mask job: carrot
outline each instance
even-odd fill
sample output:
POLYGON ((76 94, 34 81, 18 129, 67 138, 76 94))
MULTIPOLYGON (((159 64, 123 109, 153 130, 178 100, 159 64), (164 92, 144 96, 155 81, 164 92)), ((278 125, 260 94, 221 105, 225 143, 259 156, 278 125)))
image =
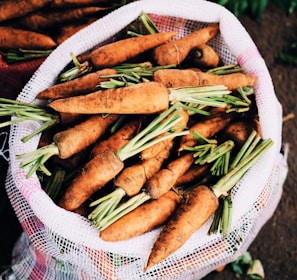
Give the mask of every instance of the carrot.
POLYGON ((198 68, 217 68, 220 62, 220 58, 217 52, 210 46, 206 44, 202 44, 193 48, 190 52, 189 56, 187 59, 191 65, 192 65, 198 68))
POLYGON ((254 86, 257 80, 256 76, 251 74, 237 73, 233 73, 224 75, 220 75, 209 73, 203 72, 198 69, 186 69, 182 70, 178 69, 163 69, 155 72, 154 75, 154 81, 164 84, 166 87, 171 88, 187 86, 218 85, 222 85, 226 86, 230 90, 235 90, 241 87, 254 86))
POLYGON ((224 128, 236 117, 236 113, 226 113, 225 108, 214 108, 210 110, 210 115, 200 120, 194 124, 190 128, 190 132, 192 132, 187 135, 181 137, 179 151, 182 151, 185 146, 193 147, 197 143, 197 139, 193 133, 197 133, 203 137, 207 138, 211 138, 224 128))
MULTIPOLYGON (((50 37, 46 35, 39 33, 31 31, 11 27, 1 26, 0 29, 0 50, 17 49, 21 48, 24 49, 39 49, 37 50, 46 49, 50 49, 56 47, 56 42, 50 37)), ((11 1, 6 1, 9 2, 11 1)))
POLYGON ((44 7, 52 2, 51 0, 41 0, 37 1, 27 0, 12 0, 8 1, 0 1, 0 22, 19 17, 29 14, 29 13, 44 7))
POLYGON ((164 66, 165 65, 174 64, 178 65, 182 63, 186 58, 194 47, 199 46, 206 43, 210 40, 216 36, 219 31, 219 24, 213 24, 195 31, 179 39, 171 41, 167 43, 161 45, 155 48, 153 52, 153 57, 157 64, 164 66))
POLYGON ((139 131, 143 124, 143 118, 139 116, 136 116, 131 119, 130 119, 121 127, 118 130, 111 134, 108 138, 97 143, 93 148, 91 152, 91 157, 93 157, 102 153, 107 149, 111 149, 115 152, 128 143, 131 138, 136 135, 139 131))
POLYGON ((64 10, 49 10, 51 11, 45 10, 37 11, 16 20, 17 24, 22 27, 29 30, 38 31, 49 29, 62 24, 63 23, 72 22, 80 20, 85 16, 97 13, 97 12, 108 9, 107 8, 88 6, 90 7, 85 7, 75 8, 64 10))
POLYGON ((90 55, 90 60, 95 68, 102 68, 111 67, 126 61, 131 58, 135 57, 140 54, 166 42, 172 38, 177 34, 174 30, 170 32, 163 32, 135 37, 120 40, 100 47, 93 51, 90 55))
POLYGON ((84 166, 79 175, 75 177, 75 178, 64 194, 61 199, 58 203, 59 206, 67 210, 72 211, 79 207, 89 198, 97 191, 109 181, 114 178, 115 174, 117 174, 123 169, 124 165, 123 161, 111 150, 105 150, 103 154, 98 155, 94 157, 88 162, 84 166))
POLYGON ((92 144, 100 137, 104 134, 106 128, 118 118, 118 115, 110 115, 106 117, 102 117, 101 115, 93 115, 82 122, 66 130, 56 133, 53 138, 53 142, 49 145, 41 148, 35 151, 19 155, 18 154, 18 158, 26 160, 21 164, 21 167, 25 167, 31 164, 32 166, 29 171, 27 175, 29 177, 39 168, 43 171, 48 175, 52 175, 43 164, 51 157, 55 155, 59 156, 59 158, 64 159, 68 158, 90 146, 92 144))
POLYGON ((176 183, 179 176, 183 175, 190 167, 194 161, 193 155, 192 153, 188 153, 170 162, 166 167, 162 169, 153 176, 146 182, 145 186, 151 198, 155 199, 159 197, 168 191, 177 184, 176 183))
POLYGON ((173 191, 170 191, 165 194, 157 199, 153 200, 141 205, 118 220, 100 232, 100 237, 105 241, 112 242, 126 240, 130 238, 138 236, 151 230, 165 223, 168 218, 169 218, 176 208, 180 201, 180 196, 173 191))
MULTIPOLYGON (((143 150, 141 153, 141 159, 143 160, 148 159, 154 157, 164 149, 166 149, 167 145, 173 140, 172 138, 168 138, 164 140, 160 142, 159 142, 152 146, 148 148, 143 150)), ((181 122, 177 124, 175 129, 173 130, 176 131, 182 131, 187 125, 189 119, 189 115, 187 111, 186 110, 182 110, 181 109, 180 114, 182 117, 181 122)), ((161 137, 165 135, 163 135, 158 136, 161 137)))
MULTIPOLYGON (((86 165, 81 173, 76 177, 68 188, 64 196, 60 205, 64 208, 71 211, 77 208, 96 191, 100 190, 100 189, 120 172, 124 166, 123 162, 127 159, 141 152, 146 146, 153 145, 156 141, 152 139, 165 131, 169 131, 181 118, 176 110, 176 114, 170 114, 177 108, 172 107, 159 115, 152 121, 147 126, 131 139, 122 147, 115 152, 112 149, 106 150, 92 158, 86 165), (105 175, 105 174, 101 169, 100 165, 112 165, 118 168, 109 168, 112 170, 105 175), (166 126, 159 124, 169 115, 171 116, 167 121, 166 126), (114 164, 111 162, 112 158, 106 158, 105 153, 114 154, 113 156, 114 164), (110 178, 112 172, 114 172, 112 178, 110 178), (85 194, 80 195, 81 191, 85 194), (109 163, 104 161, 109 160, 109 163)), ((187 131, 179 132, 180 136, 188 132, 187 131)), ((102 169, 103 170, 107 167, 103 166, 102 169)), ((163 140, 162 137, 159 141, 163 140)), ((166 137, 172 136, 170 135, 166 137)))
POLYGON ((209 174, 209 170, 210 168, 208 164, 198 165, 200 164, 194 164, 183 174, 181 176, 180 175, 176 181, 175 186, 183 186, 196 181, 196 182, 202 179, 208 174, 209 174))
POLYGON ((116 70, 108 68, 100 70, 90 73, 78 78, 54 85, 45 89, 37 94, 36 98, 41 99, 50 99, 54 100, 59 98, 63 98, 75 96, 84 94, 96 91, 96 87, 100 82, 108 80, 108 78, 101 78, 100 76, 116 74, 116 70))
POLYGON ((49 104, 50 107, 59 112, 68 112, 86 114, 111 113, 120 114, 154 114, 166 110, 169 106, 168 101, 169 103, 168 91, 162 84, 154 82, 147 82, 130 86, 111 89, 101 90, 81 96, 78 96, 55 100, 49 104))
POLYGON ((178 207, 173 215, 163 228, 156 241, 155 241, 148 260, 145 270, 146 271, 166 258, 182 246, 191 236, 199 228, 208 220, 218 207, 218 200, 214 193, 206 186, 201 185, 193 190, 183 202, 178 207))

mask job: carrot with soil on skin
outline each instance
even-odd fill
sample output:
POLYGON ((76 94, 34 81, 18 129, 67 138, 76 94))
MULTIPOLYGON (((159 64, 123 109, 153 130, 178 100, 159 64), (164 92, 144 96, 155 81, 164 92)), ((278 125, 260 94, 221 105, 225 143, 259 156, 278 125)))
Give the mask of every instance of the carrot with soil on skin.
POLYGON ((72 22, 80 20, 84 17, 98 12, 107 10, 109 8, 92 6, 86 6, 88 7, 70 8, 66 10, 60 9, 54 10, 42 10, 33 12, 23 17, 19 18, 14 21, 23 28, 34 31, 42 31, 62 24, 63 23, 72 22))
MULTIPOLYGON (((67 210, 71 211, 79 207, 83 203, 92 195, 100 189, 120 172, 124 166, 124 161, 129 158, 134 156, 139 153, 145 148, 156 143, 155 137, 158 135, 170 130, 181 118, 178 114, 178 110, 173 106, 153 119, 150 123, 122 147, 115 152, 111 149, 105 151, 95 156, 83 167, 82 171, 73 181, 66 191, 59 205, 67 210), (103 171, 107 166, 109 166, 110 171, 107 172, 107 176, 103 171), (105 154, 113 154, 113 158, 108 159, 105 154), (168 117, 169 114, 170 116, 165 123, 161 123, 163 119, 168 117), (171 113, 176 110, 176 115, 171 113), (116 161, 113 164, 111 160, 116 161), (110 162, 106 162, 107 159, 110 162), (101 165, 103 165, 101 170, 101 165)), ((187 130, 182 132, 172 132, 176 135, 183 135, 187 133, 187 130)), ((157 139, 162 142, 163 138, 157 139)), ((163 137, 165 138, 172 135, 168 135, 163 137)))
POLYGON ((203 137, 207 138, 211 138, 227 126, 230 122, 236 118, 237 113, 232 112, 227 114, 224 108, 214 108, 210 110, 210 116, 205 117, 198 121, 189 128, 190 132, 189 134, 181 137, 179 148, 178 150, 181 151, 183 150, 185 146, 193 147, 198 142, 193 132, 197 133, 203 137))
POLYGON ((72 127, 60 132, 56 133, 53 137, 53 141, 50 145, 42 147, 38 150, 18 155, 17 158, 25 160, 21 164, 21 169, 31 165, 26 177, 30 177, 37 169, 41 169, 46 175, 51 175, 50 171, 44 165, 47 160, 51 157, 55 155, 59 156, 59 158, 64 159, 69 158, 75 154, 78 153, 97 141, 99 137, 103 135, 107 127, 113 123, 120 116, 116 115, 109 115, 106 117, 99 115, 93 115, 88 118, 80 123, 72 127))
MULTIPOLYGON (((148 159, 154 157, 164 149, 166 149, 167 145, 173 140, 172 138, 168 138, 168 139, 162 141, 148 148, 143 150, 140 155, 142 160, 148 159)), ((187 111, 186 110, 182 110, 181 109, 180 114, 182 117, 181 122, 177 124, 175 129, 173 130, 176 131, 182 131, 187 126, 189 119, 189 115, 187 111)), ((162 135, 158 136, 161 137, 162 135)))
POLYGON ((154 73, 154 81, 161 83, 168 88, 174 88, 188 86, 195 86, 218 85, 222 85, 226 86, 230 90, 235 90, 241 87, 254 86, 257 80, 256 76, 252 74, 236 73, 221 75, 203 72, 200 69, 164 69, 159 70, 154 73))
POLYGON ((174 211, 180 202, 180 196, 173 191, 170 191, 165 194, 157 199, 148 201, 135 209, 118 220, 100 232, 100 236, 102 240, 109 242, 113 242, 125 240, 132 238, 147 232, 165 223, 174 211))
POLYGON ((11 0, 9 1, 0 1, 0 22, 2 22, 8 20, 17 18, 28 14, 44 7, 52 2, 51 0, 41 0, 37 1, 27 0, 11 0))
POLYGON ((65 98, 84 94, 96 91, 96 87, 100 82, 108 80, 108 78, 102 78, 99 76, 111 75, 116 74, 116 70, 109 68, 99 70, 95 72, 89 73, 83 76, 78 78, 53 85, 38 93, 36 97, 38 99, 51 99, 53 100, 61 98, 65 98))
MULTIPOLYGON (((145 270, 146 271, 152 267, 165 259, 185 244, 195 231, 201 228, 205 223, 215 212, 219 206, 219 198, 222 197, 227 196, 230 191, 242 177, 269 148, 273 145, 273 141, 270 139, 266 139, 261 141, 258 145, 253 147, 252 151, 232 168, 227 174, 222 177, 210 188, 204 185, 201 185, 190 190, 184 201, 179 206, 168 222, 164 226, 161 231, 151 250, 145 270)), ((256 138, 252 134, 251 139, 256 138)))
POLYGON ((169 256, 182 246, 192 235, 199 228, 208 220, 218 207, 218 199, 210 188, 203 186, 196 187, 179 206, 168 222, 166 223, 154 244, 149 257, 145 270, 146 271, 155 265, 159 263, 169 256))
POLYGON ((202 44, 193 48, 190 52, 189 56, 187 59, 192 66, 199 68, 217 68, 220 62, 220 58, 217 52, 210 46, 206 44, 202 44))
POLYGON ((34 49, 41 50, 51 49, 57 46, 57 43, 50 37, 44 34, 12 27, 4 26, 0 26, 0 49, 3 50, 11 50, 11 49, 15 50, 20 48, 30 50, 34 49))
POLYGON ((153 57, 157 64, 164 66, 165 65, 174 64, 178 65, 182 63, 187 57, 192 49, 195 47, 206 43, 212 39, 218 34, 219 30, 219 24, 213 24, 195 31, 179 39, 174 40, 154 48, 153 53, 153 57))
POLYGON ((175 159, 169 163, 166 167, 162 169, 153 176, 146 182, 145 187, 147 191, 152 199, 156 199, 168 191, 176 185, 177 179, 187 171, 194 162, 193 153, 187 153, 175 159))
POLYGON ((59 112, 68 112, 86 114, 97 114, 101 113, 122 114, 152 114, 164 111, 169 108, 169 97, 167 89, 162 84, 154 82, 146 82, 129 86, 112 89, 100 90, 85 95, 66 98, 55 100, 48 105, 50 107, 59 112))
POLYGON ((92 65, 96 68, 102 68, 111 67, 119 64, 137 56, 138 55, 155 47, 166 42, 172 38, 177 34, 174 30, 169 32, 163 32, 124 39, 102 46, 101 46, 89 54, 89 59, 92 65))

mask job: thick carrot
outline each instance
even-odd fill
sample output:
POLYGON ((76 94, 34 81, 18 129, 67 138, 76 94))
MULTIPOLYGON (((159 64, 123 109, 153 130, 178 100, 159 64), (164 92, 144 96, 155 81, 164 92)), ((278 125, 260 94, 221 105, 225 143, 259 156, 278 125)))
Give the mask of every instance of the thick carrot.
POLYGON ((237 113, 226 113, 225 108, 214 108, 210 110, 210 116, 203 118, 194 124, 190 128, 190 133, 181 137, 179 151, 182 151, 185 146, 193 147, 197 143, 197 139, 193 133, 197 133, 203 137, 207 138, 211 138, 224 128, 236 117, 237 113))
POLYGON ((51 0, 41 0, 37 1, 27 0, 12 0, 8 1, 0 1, 0 21, 5 21, 11 19, 12 19, 26 15, 32 12, 44 7, 52 2, 51 0))
POLYGON ((188 153, 170 162, 166 167, 162 169, 153 176, 146 182, 145 186, 151 198, 156 199, 168 191, 176 185, 177 179, 187 171, 190 167, 194 161, 193 155, 192 153, 188 153))
POLYGON ((67 210, 72 211, 79 207, 89 198, 109 181, 114 178, 115 174, 117 174, 123 169, 124 165, 123 161, 111 150, 107 150, 102 154, 98 155, 93 158, 85 165, 81 171, 80 175, 75 178, 62 197, 58 204, 61 207, 67 210))
POLYGON ((157 199, 148 201, 147 203, 143 204, 127 214, 100 232, 100 237, 105 241, 112 242, 126 240, 133 237, 140 235, 153 229, 165 223, 174 211, 178 205, 180 201, 180 196, 173 191, 170 191, 165 194, 157 199))
POLYGON ((162 230, 154 244, 146 266, 145 271, 162 261, 182 246, 191 236, 191 235, 205 223, 217 209, 219 204, 218 199, 212 191, 212 190, 207 187, 202 185, 194 189, 188 196, 179 206, 171 218, 164 226, 162 230))
POLYGON ((64 10, 51 10, 49 11, 45 10, 37 11, 16 20, 16 23, 20 26, 29 30, 38 31, 49 29, 59 25, 63 23, 72 22, 80 20, 85 16, 94 14, 107 8, 95 7, 90 6, 86 7, 75 8, 64 10))
POLYGON ((166 110, 169 105, 169 95, 167 89, 162 84, 154 82, 147 82, 130 86, 117 88, 113 89, 99 90, 95 92, 81 96, 78 96, 55 100, 49 104, 50 107, 59 112, 68 112, 86 114, 111 113, 118 114, 154 114, 166 110))
POLYGON ((251 74, 237 73, 228 74, 224 75, 220 75, 209 73, 203 72, 198 69, 186 69, 182 70, 178 69, 164 69, 154 72, 154 81, 164 84, 167 88, 171 88, 187 86, 195 86, 218 85, 222 85, 226 86, 230 90, 235 90, 239 87, 254 86, 257 80, 257 77, 251 74))
POLYGON ((172 38, 177 34, 174 30, 170 32, 163 32, 135 37, 124 39, 102 46, 93 51, 90 55, 90 60, 95 68, 102 68, 111 67, 126 61, 136 56, 157 46, 166 42, 172 38))
POLYGON ((163 66, 171 64, 175 64, 178 65, 182 63, 186 58, 189 54, 191 50, 195 47, 206 43, 216 36, 219 31, 219 24, 213 24, 195 31, 179 39, 171 41, 167 43, 161 45, 155 48, 153 52, 153 57, 157 64, 163 66))
MULTIPOLYGON (((17 49, 21 48, 24 49, 39 49, 37 50, 46 49, 50 49, 56 47, 56 42, 50 37, 46 35, 39 33, 31 31, 11 27, 1 26, 0 29, 0 50, 17 49)), ((11 1, 6 1, 9 2, 11 1)))
POLYGON ((202 44, 202 45, 196 47, 192 49, 187 60, 189 60, 189 64, 195 66, 193 67, 202 68, 217 68, 220 62, 220 58, 217 52, 210 46, 206 44, 202 44))
MULTIPOLYGON (((174 139, 172 138, 168 138, 164 140, 160 142, 159 142, 152 146, 145 149, 141 152, 141 159, 143 160, 148 159, 154 157, 164 149, 166 149, 167 145, 174 139)), ((187 111, 185 110, 181 110, 179 114, 183 117, 179 123, 178 122, 175 129, 173 130, 176 131, 182 131, 187 126, 189 119, 189 115, 187 111)), ((159 137, 165 136, 163 135, 168 134, 168 132, 161 135, 159 137)))
POLYGON ((106 139, 98 142, 93 148, 91 152, 91 157, 93 157, 102 153, 107 149, 111 149, 115 152, 128 143, 131 138, 136 135, 138 131, 139 131, 143 124, 143 118, 139 116, 136 116, 131 119, 130 119, 121 127, 115 132, 112 134, 106 139))
POLYGON ((65 98, 84 94, 96 91, 96 87, 100 82, 108 80, 108 78, 101 78, 100 76, 116 74, 116 70, 109 68, 104 69, 94 72, 90 73, 78 78, 54 85, 45 89, 37 94, 36 98, 41 99, 50 99, 54 100, 60 98, 65 98))

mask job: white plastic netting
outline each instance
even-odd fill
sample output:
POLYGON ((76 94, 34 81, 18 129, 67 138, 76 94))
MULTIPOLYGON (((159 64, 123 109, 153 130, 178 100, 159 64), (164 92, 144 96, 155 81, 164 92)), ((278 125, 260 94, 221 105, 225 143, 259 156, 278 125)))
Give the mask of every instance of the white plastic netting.
POLYGON ((191 237, 185 245, 153 269, 145 273, 143 271, 151 248, 160 230, 160 228, 126 241, 110 243, 101 240, 97 231, 86 218, 56 206, 42 189, 36 174, 27 179, 25 170, 20 169, 20 161, 16 159, 16 155, 35 150, 39 140, 38 136, 25 144, 21 142, 21 138, 36 129, 40 124, 28 121, 12 126, 10 136, 10 166, 6 183, 6 187, 11 203, 24 230, 24 234, 16 246, 17 255, 14 260, 13 270, 18 279, 199 279, 217 267, 232 261, 247 249, 263 225, 273 214, 282 193, 282 185, 285 175, 285 160, 280 153, 281 143, 282 108, 275 95, 272 81, 264 61, 252 40, 237 18, 220 5, 201 0, 166 0, 154 1, 144 0, 131 3, 115 11, 74 35, 58 47, 39 68, 18 96, 18 100, 32 102, 37 94, 54 83, 57 76, 71 60, 70 51, 77 55, 87 51, 111 38, 132 22, 144 11, 149 14, 161 31, 178 29, 180 37, 209 23, 220 22, 220 33, 210 44, 217 50, 225 63, 238 63, 247 72, 258 76, 255 92, 263 138, 271 138, 274 142, 273 146, 249 171, 232 190, 232 194, 234 213, 230 237, 225 238, 218 234, 208 235, 207 233, 211 220, 191 237))

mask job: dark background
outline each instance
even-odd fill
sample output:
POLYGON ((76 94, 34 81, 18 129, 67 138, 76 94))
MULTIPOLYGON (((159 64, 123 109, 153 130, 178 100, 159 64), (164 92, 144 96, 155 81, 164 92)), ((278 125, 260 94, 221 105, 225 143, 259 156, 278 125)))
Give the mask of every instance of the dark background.
MULTIPOLYGON (((297 133, 296 126, 296 121, 297 67, 286 64, 282 64, 276 59, 279 52, 289 46, 292 42, 297 41, 297 22, 296 11, 293 15, 288 15, 280 9, 269 3, 260 23, 256 22, 253 18, 247 15, 240 16, 240 20, 251 36, 265 60, 274 84, 276 94, 283 106, 283 112, 284 116, 295 114, 292 118, 283 123, 283 143, 289 143, 290 150, 288 158, 289 172, 288 176, 283 187, 283 195, 276 211, 273 216, 264 226, 257 237, 251 245, 249 251, 253 258, 259 258, 263 264, 267 280, 278 279, 296 279, 297 275, 297 267, 296 263, 297 253, 297 242, 296 244, 297 230, 296 200, 297 194, 297 181, 295 175, 297 163, 296 158, 297 133)), ((0 159, 0 180, 1 184, 0 193, 0 217, 1 221, 0 240, 0 271, 9 266, 11 259, 11 250, 16 239, 19 235, 21 231, 20 225, 15 217, 5 193, 4 184, 7 166, 4 161, 0 159)), ((231 271, 228 265, 222 273, 214 272, 205 277, 206 280, 237 279, 236 275, 231 271)), ((1 76, 1 88, 3 91, 3 83, 5 79, 1 76)), ((17 92, 23 84, 15 85, 17 92)), ((241 275, 241 279, 251 279, 241 275)), ((22 77, 24 82, 29 76, 22 77)))

